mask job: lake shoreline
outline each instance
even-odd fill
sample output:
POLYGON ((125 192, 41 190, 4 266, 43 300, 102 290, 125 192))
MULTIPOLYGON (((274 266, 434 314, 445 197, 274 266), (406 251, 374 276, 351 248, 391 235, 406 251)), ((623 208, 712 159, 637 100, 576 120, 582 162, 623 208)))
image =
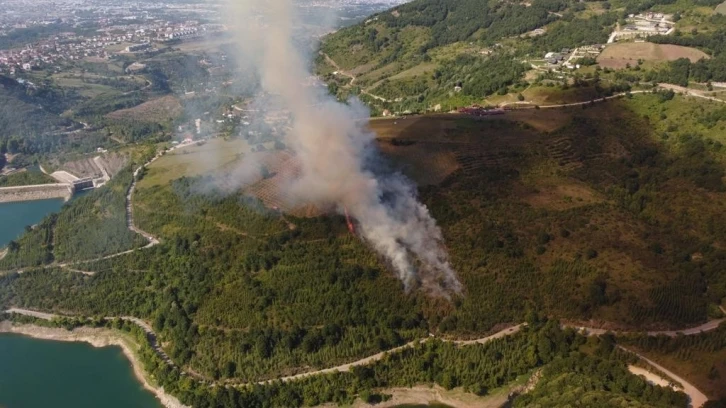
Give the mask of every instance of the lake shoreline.
POLYGON ((131 363, 135 377, 140 381, 143 387, 154 394, 165 408, 189 408, 181 403, 178 399, 165 392, 162 387, 156 387, 147 379, 141 362, 133 350, 132 345, 137 345, 128 338, 115 331, 110 329, 81 327, 70 331, 60 328, 50 328, 27 324, 15 325, 9 321, 0 321, 0 334, 5 333, 22 335, 37 339, 68 342, 84 342, 98 348, 102 347, 117 346, 121 348, 124 355, 131 363))

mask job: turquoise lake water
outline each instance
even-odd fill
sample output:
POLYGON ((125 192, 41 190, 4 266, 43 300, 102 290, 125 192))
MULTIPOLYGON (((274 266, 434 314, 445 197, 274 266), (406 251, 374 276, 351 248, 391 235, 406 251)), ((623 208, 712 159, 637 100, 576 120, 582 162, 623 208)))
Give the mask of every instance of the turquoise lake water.
POLYGON ((135 377, 130 363, 125 357, 119 347, 95 348, 86 343, 46 341, 12 334, 0 334, 0 408, 163 408, 150 391, 145 390, 135 377))
POLYGON ((61 208, 63 204, 63 199, 51 199, 47 200, 28 201, 7 203, 0 203, 0 248, 4 247, 9 242, 20 237, 25 232, 25 226, 34 225, 41 221, 44 217, 54 212, 58 212, 61 208))

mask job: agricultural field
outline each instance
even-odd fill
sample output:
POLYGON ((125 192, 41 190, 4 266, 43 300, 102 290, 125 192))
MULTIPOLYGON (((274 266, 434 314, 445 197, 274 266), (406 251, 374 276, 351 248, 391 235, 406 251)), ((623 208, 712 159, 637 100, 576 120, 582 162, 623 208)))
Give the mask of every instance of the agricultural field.
POLYGON ((599 65, 604 68, 619 69, 626 68, 626 65, 634 66, 641 60, 655 64, 669 61, 673 61, 680 58, 688 58, 692 63, 704 58, 710 58, 704 52, 694 48, 668 44, 657 44, 646 42, 625 42, 608 45, 597 59, 599 65))

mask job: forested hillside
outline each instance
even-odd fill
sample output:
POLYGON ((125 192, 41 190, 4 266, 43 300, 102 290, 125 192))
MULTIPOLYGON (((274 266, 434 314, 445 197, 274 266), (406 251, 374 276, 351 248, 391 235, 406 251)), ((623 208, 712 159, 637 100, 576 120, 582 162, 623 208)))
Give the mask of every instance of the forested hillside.
MULTIPOLYGON (((136 315, 152 321, 173 360, 207 378, 268 378, 349 361, 433 333, 456 337, 474 337, 503 324, 521 322, 532 309, 560 318, 624 328, 692 327, 722 315, 717 306, 726 298, 726 281, 718 266, 726 255, 718 243, 726 239, 720 198, 725 194, 722 144, 713 140, 724 121, 716 118, 719 109, 704 102, 693 107, 683 98, 662 93, 553 113, 535 109, 511 114, 506 119, 476 120, 454 116, 371 122, 382 151, 415 180, 432 180, 428 172, 446 171, 442 181, 420 184, 421 197, 442 228, 451 260, 466 289, 462 296, 452 299, 430 298, 419 292, 405 293, 386 265, 362 241, 347 230, 344 218, 332 215, 301 219, 266 208, 258 199, 214 190, 214 178, 203 176, 180 178, 161 185, 140 183, 134 199, 137 225, 162 239, 161 245, 120 257, 77 265, 77 269, 98 273, 91 278, 63 271, 27 271, 9 284, 12 304, 45 310, 75 311, 90 315, 136 315), (647 124, 659 116, 692 118, 656 127, 647 124)), ((37 265, 59 256, 84 259, 100 253, 96 244, 82 241, 86 235, 105 243, 102 231, 123 231, 118 217, 107 218, 91 204, 118 211, 122 192, 110 189, 45 222, 19 242, 19 247, 2 262, 7 265, 37 265), (97 233, 63 221, 70 215, 92 227, 109 224, 97 233), (54 235, 62 231, 77 247, 52 246, 54 235)), ((169 169, 152 166, 143 178, 165 176, 169 169)), ((170 157, 172 163, 192 154, 170 157)))
MULTIPOLYGON (((316 65, 317 71, 329 85, 329 90, 341 100, 356 96, 371 107, 374 115, 380 115, 385 111, 395 114, 446 111, 473 104, 493 106, 515 102, 540 103, 539 98, 528 98, 523 92, 533 87, 545 87, 592 85, 592 79, 604 79, 633 88, 644 85, 639 79, 652 83, 657 81, 688 85, 689 81, 701 83, 724 81, 723 30, 726 18, 710 9, 716 5, 714 1, 683 0, 578 2, 563 0, 537 0, 530 2, 488 2, 480 0, 445 1, 441 0, 416 0, 375 15, 361 23, 335 32, 322 39, 319 56, 316 65), (634 36, 661 44, 678 44, 707 52, 706 58, 678 63, 678 53, 655 55, 659 62, 642 66, 645 55, 635 52, 622 54, 629 68, 649 74, 638 79, 609 70, 597 56, 603 48, 633 42, 634 36), (674 20, 655 24, 672 29, 646 35, 639 34, 648 12, 674 20), (596 50, 586 58, 567 57, 579 47, 596 50)), ((560 95, 560 89, 541 89, 538 94, 560 95)))
POLYGON ((122 171, 106 186, 84 194, 65 205, 59 214, 52 214, 47 217, 34 228, 28 227, 27 233, 18 240, 8 244, 8 253, 0 262, 0 270, 38 266, 58 261, 69 261, 88 260, 146 245, 146 240, 128 229, 126 217, 126 194, 133 178, 130 167, 122 171))

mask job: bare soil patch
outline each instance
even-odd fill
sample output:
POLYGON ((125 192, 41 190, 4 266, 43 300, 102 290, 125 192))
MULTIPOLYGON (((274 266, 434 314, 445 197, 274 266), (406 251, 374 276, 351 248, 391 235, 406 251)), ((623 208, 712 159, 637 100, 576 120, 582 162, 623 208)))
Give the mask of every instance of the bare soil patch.
POLYGON ((604 199, 595 191, 585 185, 574 183, 563 182, 562 184, 557 184, 549 185, 545 184, 534 189, 530 189, 523 191, 522 200, 536 208, 545 208, 555 210, 564 210, 600 203, 604 199))
POLYGON ((629 64, 632 66, 636 65, 639 59, 644 61, 659 62, 672 61, 681 58, 688 58, 691 62, 695 62, 703 58, 708 58, 707 54, 695 48, 668 44, 657 44, 646 42, 618 43, 610 45, 605 49, 597 59, 599 65, 605 68, 618 69, 623 69, 629 64))
MULTIPOLYGON (((67 162, 59 166, 59 169, 66 171, 80 178, 85 178, 89 177, 96 178, 103 176, 103 173, 96 162, 93 157, 88 157, 83 159, 67 162)), ((111 177, 115 176, 119 172, 125 167, 129 160, 129 156, 117 153, 100 154, 100 162, 111 177)))

